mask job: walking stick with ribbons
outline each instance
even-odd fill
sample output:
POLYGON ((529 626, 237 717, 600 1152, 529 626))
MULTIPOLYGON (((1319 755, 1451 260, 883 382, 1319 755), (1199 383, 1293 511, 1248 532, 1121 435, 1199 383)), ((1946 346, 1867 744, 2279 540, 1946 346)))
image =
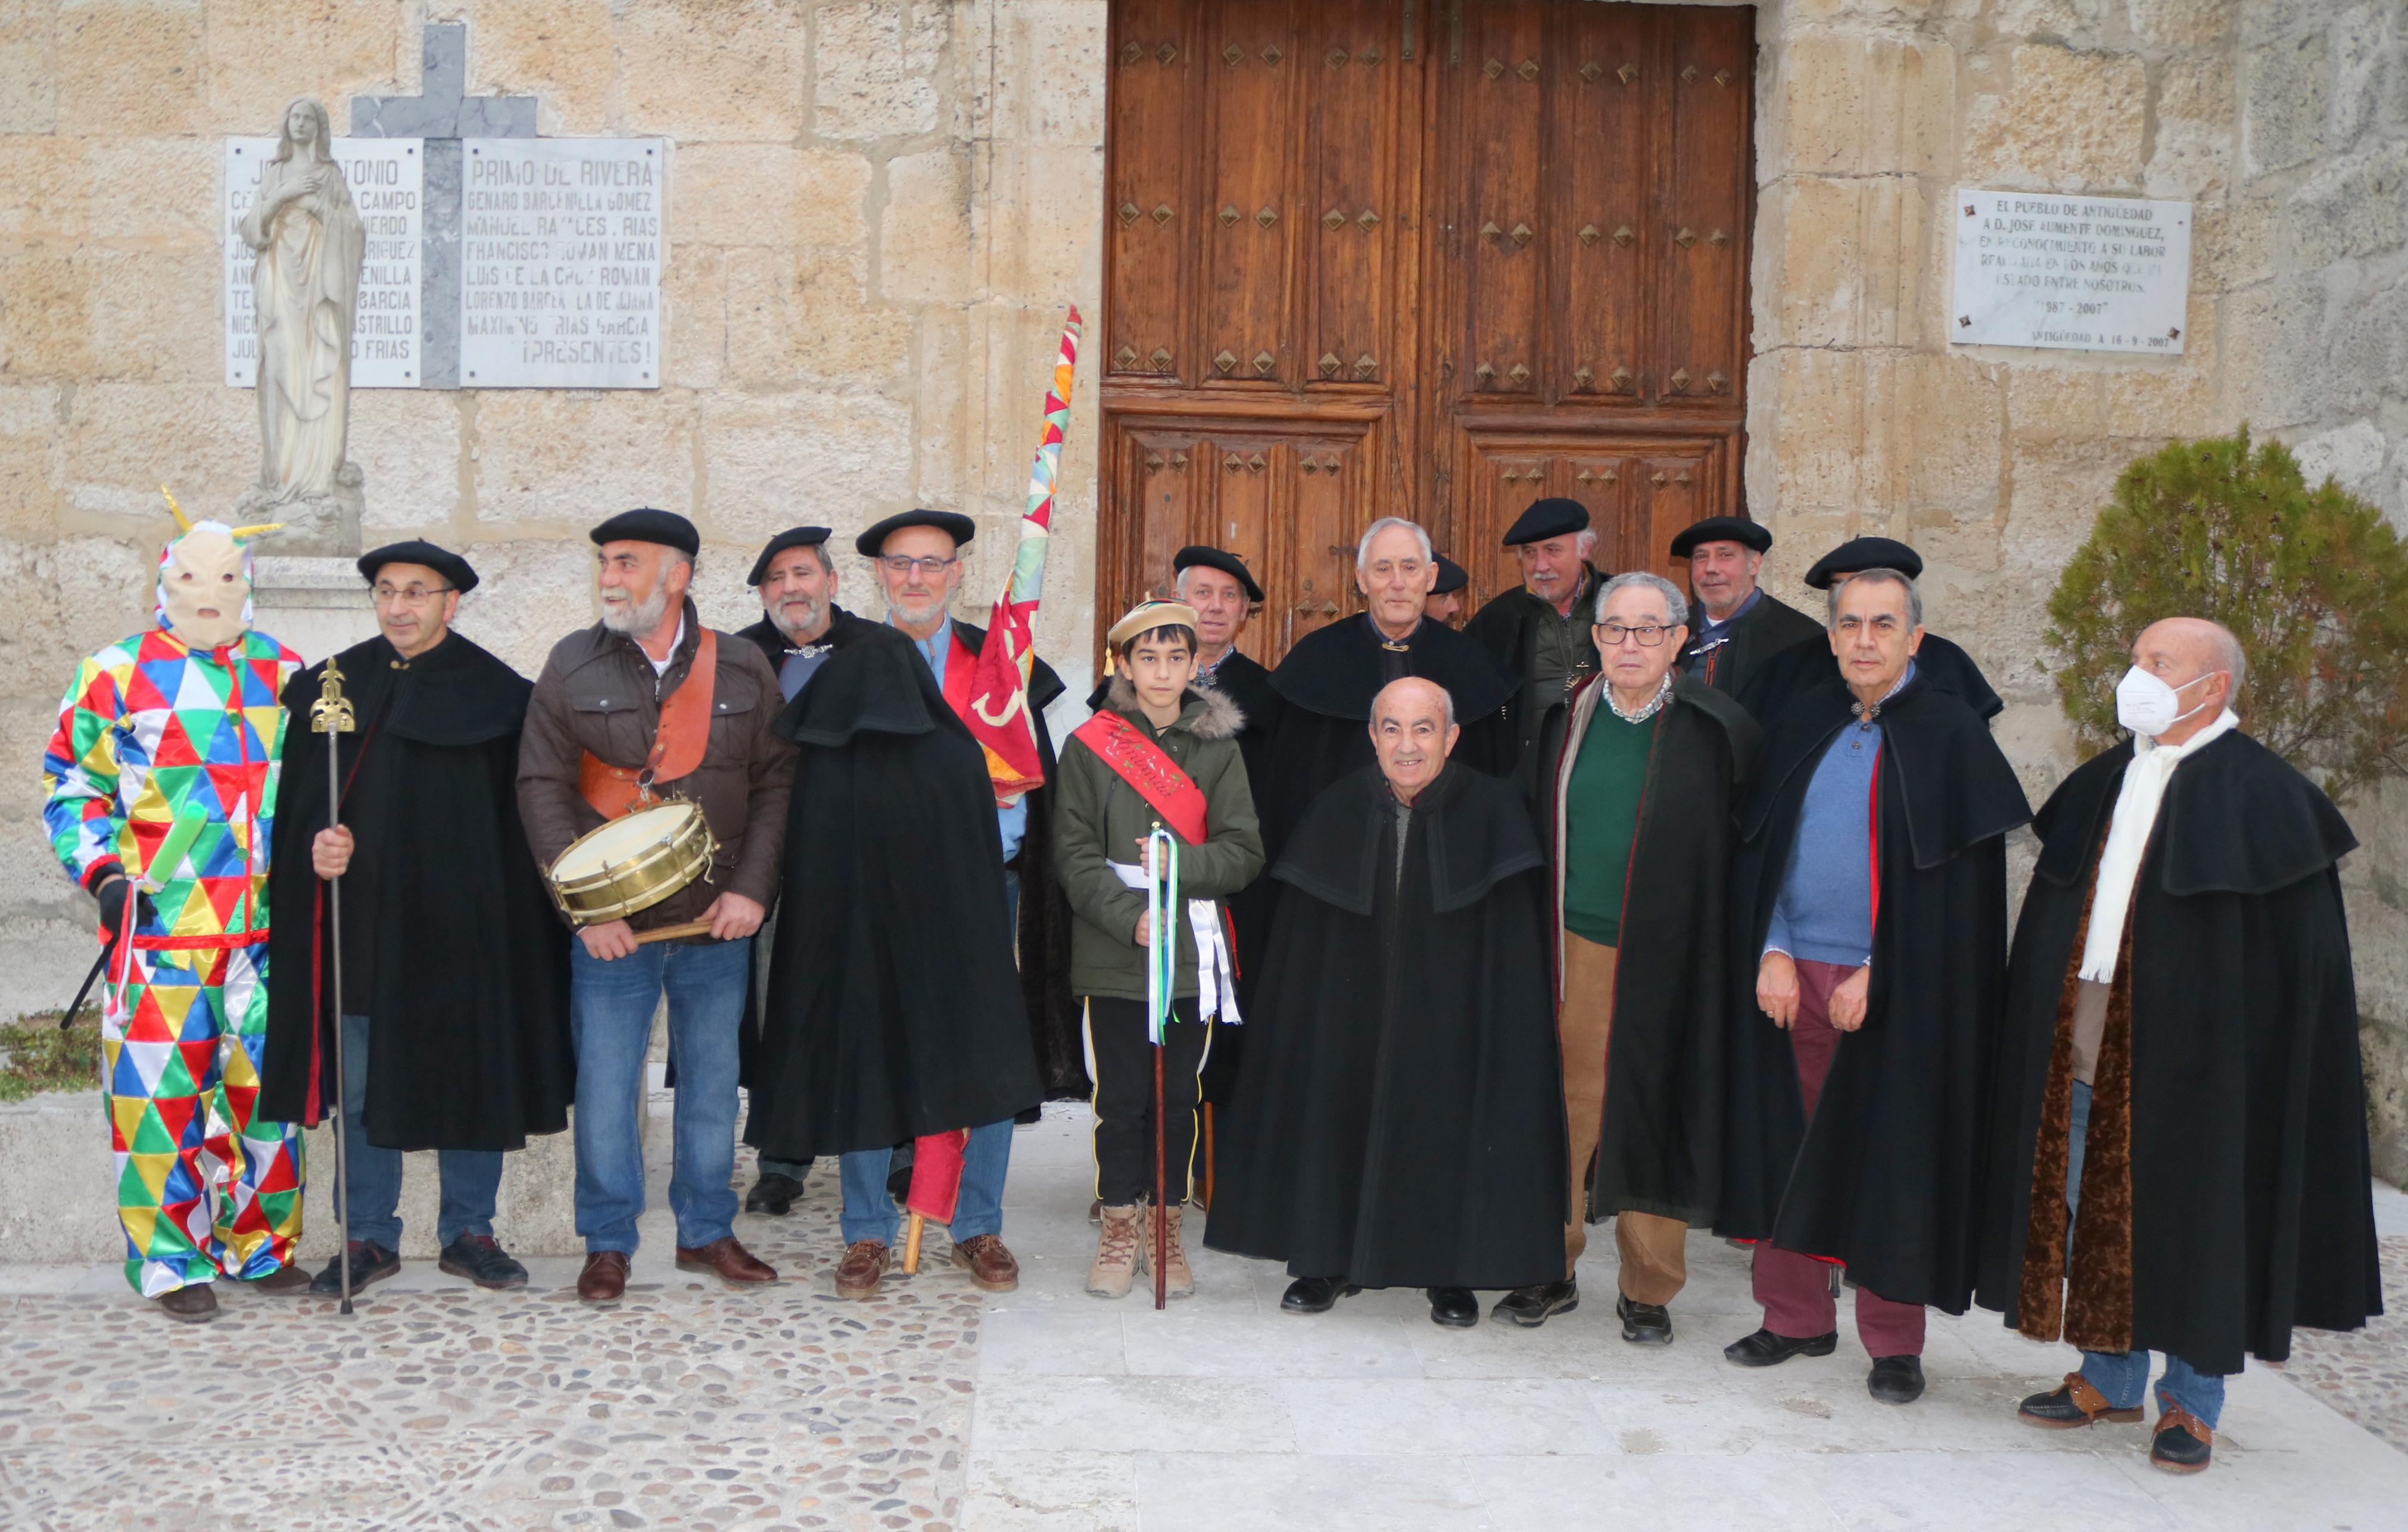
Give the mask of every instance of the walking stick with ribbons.
POLYGON ((60 1030, 68 1030, 110 959, 127 944, 140 917, 141 898, 161 892, 184 859, 207 821, 199 811, 190 811, 174 822, 139 877, 130 879, 117 930, 93 966, 58 1024, 60 1030))
MULTIPOLYGON (((341 1294, 339 1314, 353 1315, 345 1139, 349 1124, 342 1012, 343 931, 340 898, 341 877, 327 880, 332 932, 332 982, 329 1008, 333 1024, 336 1083, 335 1103, 336 1207, 340 1229, 339 1261, 341 1294)), ((343 693, 343 679, 336 661, 329 657, 322 680, 321 694, 310 709, 312 731, 327 736, 325 752, 328 795, 328 829, 338 829, 342 794, 337 737, 356 729, 355 709, 343 693)))
POLYGON ((1181 912, 1178 838, 1156 820, 1146 840, 1149 944, 1146 956, 1149 1040, 1152 1045, 1154 1078, 1154 1305, 1157 1310, 1167 1308, 1167 1173, 1165 1141, 1165 1029, 1174 1019, 1177 970, 1177 935, 1181 912))

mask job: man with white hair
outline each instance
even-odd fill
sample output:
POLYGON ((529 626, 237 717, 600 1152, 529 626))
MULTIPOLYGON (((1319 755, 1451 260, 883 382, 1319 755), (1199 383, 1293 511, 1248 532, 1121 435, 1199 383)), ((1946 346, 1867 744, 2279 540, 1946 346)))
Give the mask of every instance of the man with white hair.
POLYGON ((1713 1221, 1720 1191, 1721 1040, 1728 1026, 1728 880, 1735 812, 1761 733, 1736 700, 1675 669, 1690 616, 1678 587, 1656 573, 1629 572, 1606 580, 1595 600, 1593 638, 1604 666, 1545 714, 1528 781, 1555 876, 1554 971, 1570 1149, 1564 1269, 1559 1280, 1513 1292, 1497 1305, 1495 1317, 1531 1327, 1579 1304, 1576 1265, 1586 1245, 1586 1224, 1612 1217, 1619 1261, 1618 1315, 1626 1342, 1665 1344, 1673 1338, 1668 1306, 1685 1283, 1685 1234, 1713 1221))
POLYGON ((689 593, 700 535, 682 515, 639 508, 592 528, 601 621, 557 642, 529 698, 518 762, 519 809, 537 865, 549 867, 576 838, 629 809, 645 792, 680 794, 699 805, 720 850, 710 873, 636 915, 579 927, 571 953, 571 1028, 576 1055, 576 1224, 588 1248, 577 1292, 589 1303, 621 1299, 646 1198, 641 1124, 644 1074, 653 1016, 666 994, 670 1047, 678 1067, 674 1130, 678 1150, 671 1185, 681 1269, 712 1272, 733 1285, 768 1283, 778 1275, 734 1238, 733 1160, 738 1086, 738 1038, 746 999, 750 942, 776 892, 795 752, 771 731, 781 703, 777 677, 754 644, 704 626, 689 593), (707 935, 638 944, 638 930, 708 922, 707 935))
POLYGON ((1506 533, 1502 543, 1515 551, 1523 575, 1523 583, 1488 600, 1463 629, 1520 679, 1520 692, 1512 709, 1511 727, 1515 761, 1526 753, 1546 713, 1597 670, 1600 654, 1589 633, 1600 575, 1588 559, 1598 540, 1587 508, 1572 498, 1548 497, 1535 500, 1506 533))
POLYGON ((2336 865, 2357 843, 2342 814, 2311 781, 2243 731, 2232 706, 2246 667, 2229 630, 2199 618, 2170 618, 2142 631, 2116 694, 2118 720, 2133 737, 2076 768, 2036 817, 2042 847, 2015 933, 1995 1110, 1979 1299, 2035 1339, 2071 1341, 2084 1356, 2057 1388, 2023 1400, 2021 1418, 2043 1428, 2142 1420, 2155 1350, 2166 1353, 2150 1461, 2179 1473, 2208 1468, 2228 1375, 2243 1370, 2244 1354, 2283 1361, 2295 1325, 2352 1330, 2383 1310, 2349 938, 2336 865))
POLYGON ((1465 768, 1450 757, 1461 735, 1445 688, 1408 676, 1375 694, 1365 730, 1375 761, 1345 775, 1314 799, 1274 873, 1284 892, 1249 1023, 1263 1034, 1246 1056, 1240 1095, 1247 1107, 1231 1125, 1205 1242, 1213 1249, 1284 1262, 1293 1279, 1282 1307, 1294 1313, 1320 1313, 1360 1287, 1406 1286, 1426 1289, 1434 1323, 1460 1328, 1479 1323, 1476 1291, 1546 1281, 1561 1269, 1565 1166, 1560 1073, 1546 967, 1544 860, 1522 799, 1506 781, 1465 768))
POLYGON ((1498 775, 1510 770, 1514 753, 1504 713, 1518 683, 1476 640, 1426 618, 1424 605, 1438 574, 1436 559, 1426 531, 1410 521, 1387 516, 1372 523, 1357 544, 1354 580, 1368 609, 1358 615, 1340 617, 1297 639, 1271 677, 1283 706, 1263 779, 1254 783, 1267 852, 1275 866, 1285 837, 1322 790, 1373 760, 1369 727, 1371 698, 1386 684, 1411 676, 1431 680, 1447 692, 1463 735, 1453 757, 1458 765, 1498 775))

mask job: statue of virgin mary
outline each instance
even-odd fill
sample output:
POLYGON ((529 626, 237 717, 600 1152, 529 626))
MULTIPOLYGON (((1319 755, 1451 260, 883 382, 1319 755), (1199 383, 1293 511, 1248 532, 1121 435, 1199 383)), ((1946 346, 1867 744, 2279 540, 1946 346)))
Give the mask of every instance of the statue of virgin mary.
POLYGON ((287 107, 276 154, 263 168, 256 198, 241 222, 240 236, 256 252, 253 285, 258 352, 255 391, 264 443, 257 502, 270 506, 329 496, 361 480, 345 459, 353 318, 365 247, 365 233, 341 168, 332 158, 329 116, 320 102, 301 97, 287 107))

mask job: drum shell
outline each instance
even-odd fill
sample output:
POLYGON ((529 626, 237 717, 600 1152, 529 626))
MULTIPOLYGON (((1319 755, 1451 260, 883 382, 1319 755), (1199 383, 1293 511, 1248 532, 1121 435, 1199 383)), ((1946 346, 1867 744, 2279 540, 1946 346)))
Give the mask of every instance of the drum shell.
POLYGON ((563 878, 557 869, 590 838, 611 826, 606 823, 578 839, 545 869, 545 885, 556 908, 579 927, 624 919, 664 902, 707 873, 717 852, 717 843, 698 805, 688 818, 662 839, 648 844, 628 860, 572 878, 563 878))

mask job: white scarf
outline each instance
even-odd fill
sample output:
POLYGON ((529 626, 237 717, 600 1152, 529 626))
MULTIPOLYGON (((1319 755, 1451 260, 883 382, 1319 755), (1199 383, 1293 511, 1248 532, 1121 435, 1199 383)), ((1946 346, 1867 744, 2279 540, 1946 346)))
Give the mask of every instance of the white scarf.
MULTIPOLYGON (((1227 945, 1216 901, 1210 898, 1192 898, 1184 901, 1197 952, 1197 1017, 1201 1020, 1216 1019, 1226 1024, 1240 1024, 1233 960, 1227 945)), ((1107 862, 1126 887, 1142 892, 1148 887, 1148 876, 1140 865, 1107 862)), ((1154 938, 1166 940, 1166 934, 1156 932, 1154 938)))
POLYGON ((2123 778, 2100 865, 2094 900, 2078 974, 2079 979, 2112 984, 2137 876, 2172 771, 2192 753, 2238 726, 2237 715, 2228 709, 2183 745, 2165 746, 2144 736, 2135 736, 2133 759, 2123 778))

